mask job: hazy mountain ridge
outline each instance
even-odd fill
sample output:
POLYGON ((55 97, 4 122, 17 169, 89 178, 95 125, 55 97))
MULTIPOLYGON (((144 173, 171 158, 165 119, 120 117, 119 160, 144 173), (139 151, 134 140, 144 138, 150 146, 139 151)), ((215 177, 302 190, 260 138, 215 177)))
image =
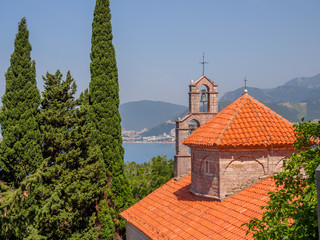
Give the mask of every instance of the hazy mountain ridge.
MULTIPOLYGON (((281 86, 269 89, 252 88, 248 87, 248 93, 255 98, 265 104, 273 110, 287 119, 292 122, 299 122, 303 118, 307 121, 309 120, 320 119, 320 74, 309 78, 305 77, 292 79, 281 86)), ((145 128, 150 129, 144 133, 143 136, 156 136, 165 133, 169 134, 170 130, 175 127, 175 122, 179 117, 182 118, 188 113, 188 107, 180 105, 164 102, 144 100, 144 101, 133 102, 125 103, 120 106, 120 112, 122 119, 122 127, 127 130, 141 130, 145 128)), ((243 87, 232 91, 228 92, 222 96, 218 105, 220 111, 243 94, 243 87)))
POLYGON ((312 77, 305 77, 295 78, 291 80, 284 84, 284 86, 295 86, 309 88, 320 88, 320 83, 319 78, 320 80, 320 74, 319 74, 312 77))
MULTIPOLYGON (((265 89, 255 88, 248 87, 248 93, 255 98, 260 101, 264 103, 269 103, 292 102, 305 102, 311 99, 316 99, 320 98, 320 74, 312 77, 306 77, 296 78, 289 81, 284 84, 284 85, 269 89, 265 89)), ((233 91, 228 92, 223 95, 220 100, 221 101, 231 102, 235 100, 243 94, 243 88, 240 88, 233 91)))
POLYGON ((186 106, 180 105, 165 102, 157 101, 144 100, 138 101, 125 103, 120 105, 119 110, 122 119, 121 124, 123 129, 139 131, 145 128, 149 129, 157 125, 170 119, 174 119, 179 113, 184 112, 187 108, 186 106))

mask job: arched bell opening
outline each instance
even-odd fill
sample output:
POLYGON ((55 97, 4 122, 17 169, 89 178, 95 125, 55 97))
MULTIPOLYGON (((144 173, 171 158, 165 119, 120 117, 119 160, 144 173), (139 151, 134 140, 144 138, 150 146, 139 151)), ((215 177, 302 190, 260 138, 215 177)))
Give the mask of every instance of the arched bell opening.
POLYGON ((194 131, 200 126, 200 123, 199 122, 195 120, 191 120, 188 125, 189 133, 189 135, 194 131))
MULTIPOLYGON (((197 129, 200 125, 200 123, 196 120, 194 119, 190 121, 188 125, 188 129, 189 129, 188 135, 189 135, 197 129)), ((191 154, 191 150, 189 147, 188 152, 190 154, 191 154)))
POLYGON ((208 98, 209 100, 208 87, 204 85, 201 85, 199 89, 199 112, 208 112, 209 103, 208 98))

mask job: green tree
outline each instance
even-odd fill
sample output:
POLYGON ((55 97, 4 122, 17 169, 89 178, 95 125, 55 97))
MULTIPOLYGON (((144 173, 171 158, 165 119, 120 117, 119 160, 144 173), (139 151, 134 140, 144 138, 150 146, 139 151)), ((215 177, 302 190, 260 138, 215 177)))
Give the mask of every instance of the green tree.
POLYGON ((80 101, 86 101, 87 95, 81 95, 80 99, 75 99, 76 86, 69 72, 63 82, 61 73, 57 71, 55 75, 47 74, 44 79, 45 83, 40 113, 40 122, 43 146, 43 162, 39 168, 22 182, 20 187, 11 198, 11 203, 5 206, 4 213, 0 221, 3 229, 2 235, 10 239, 97 239, 99 235, 96 225, 98 203, 103 195, 106 184, 106 168, 97 149, 88 150, 88 132, 85 124, 86 110, 79 108, 80 101))
POLYGON ((166 156, 159 156, 151 158, 151 160, 145 163, 141 164, 136 164, 135 162, 131 162, 126 164, 126 176, 130 183, 130 188, 135 202, 139 201, 155 190, 160 187, 174 177, 174 163, 173 159, 167 160, 166 156))
POLYGON ((28 39, 29 35, 25 18, 23 18, 19 24, 18 29, 14 44, 14 50, 10 60, 10 65, 5 76, 6 80, 6 86, 5 93, 2 98, 3 105, 0 114, 0 120, 3 138, 0 149, 0 179, 8 183, 13 184, 18 187, 20 183, 28 174, 33 173, 42 161, 41 152, 41 139, 39 127, 37 120, 38 108, 40 101, 40 95, 36 83, 36 78, 35 62, 31 60, 30 54, 32 49, 28 39))
POLYGON ((295 125, 297 139, 295 143, 295 147, 297 151, 285 164, 285 171, 274 176, 277 190, 269 193, 270 199, 267 206, 262 207, 267 210, 263 214, 262 219, 253 218, 247 225, 250 232, 251 231, 256 239, 318 239, 317 197, 316 190, 315 170, 320 163, 320 150, 319 146, 320 134, 320 122, 316 123, 312 122, 303 122, 295 125))
POLYGON ((122 146, 121 127, 120 122, 121 120, 118 108, 119 106, 119 95, 118 74, 114 47, 112 43, 112 38, 111 17, 109 4, 109 0, 97 0, 95 5, 94 16, 92 26, 92 34, 91 63, 90 67, 91 73, 91 78, 89 94, 89 100, 90 106, 88 114, 88 127, 90 131, 89 141, 91 146, 89 147, 99 149, 107 169, 107 173, 106 177, 108 180, 106 195, 109 211, 104 211, 111 215, 111 219, 116 219, 112 222, 108 221, 103 221, 101 232, 116 232, 123 235, 125 228, 125 221, 119 217, 119 213, 130 205, 131 198, 127 180, 124 173, 124 162, 123 160, 124 150, 122 146))

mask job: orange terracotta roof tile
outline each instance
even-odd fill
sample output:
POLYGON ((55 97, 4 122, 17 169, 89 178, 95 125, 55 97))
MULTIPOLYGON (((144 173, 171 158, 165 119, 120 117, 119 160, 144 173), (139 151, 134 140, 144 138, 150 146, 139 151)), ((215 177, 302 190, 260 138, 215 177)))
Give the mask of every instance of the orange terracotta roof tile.
POLYGON ((272 176, 222 201, 198 201, 190 191, 191 183, 191 174, 177 181, 173 179, 131 207, 120 214, 124 218, 143 232, 152 239, 248 239, 252 239, 252 235, 246 235, 247 227, 241 225, 250 221, 251 217, 261 217, 263 212, 260 207, 266 204, 269 199, 268 192, 276 189, 272 176))
POLYGON ((252 147, 261 146, 259 147, 271 146, 275 147, 280 146, 292 147, 295 140, 293 124, 263 104, 246 93, 239 98, 224 109, 207 122, 194 131, 183 143, 189 146, 196 145, 206 146, 231 147, 252 147))

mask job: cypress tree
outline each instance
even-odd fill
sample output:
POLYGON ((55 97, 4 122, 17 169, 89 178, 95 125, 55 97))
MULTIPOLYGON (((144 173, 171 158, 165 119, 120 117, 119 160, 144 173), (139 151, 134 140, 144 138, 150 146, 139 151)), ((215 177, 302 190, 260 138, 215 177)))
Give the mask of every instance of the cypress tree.
POLYGON ((41 152, 41 140, 38 122, 37 123, 38 108, 40 101, 40 95, 36 83, 36 78, 35 62, 31 60, 31 53, 32 47, 28 40, 29 32, 27 28, 26 19, 23 17, 19 24, 17 33, 14 44, 14 50, 10 60, 10 66, 5 74, 6 84, 5 93, 2 98, 3 105, 0 114, 0 120, 3 138, 0 151, 0 179, 17 187, 27 174, 33 173, 42 161, 41 152))
POLYGON ((43 162, 36 172, 29 176, 22 182, 5 214, 9 216, 9 220, 1 222, 9 223, 3 236, 9 236, 15 239, 97 239, 99 235, 98 229, 96 228, 98 203, 103 195, 106 184, 106 169, 97 149, 88 150, 88 133, 85 126, 86 116, 86 108, 79 108, 80 102, 87 100, 87 95, 81 95, 80 99, 75 99, 76 86, 69 72, 63 82, 61 73, 57 71, 55 75, 48 73, 44 79, 45 89, 41 103, 40 122, 43 145, 43 162))
MULTIPOLYGON (((101 152, 104 161, 107 168, 107 176, 108 181, 106 193, 108 208, 104 207, 103 214, 110 214, 111 217, 102 216, 100 219, 102 226, 101 232, 106 233, 114 232, 122 234, 124 233, 125 222, 119 218, 119 212, 125 209, 130 204, 131 198, 130 191, 127 180, 124 173, 124 159, 123 161, 124 150, 122 146, 121 127, 120 122, 121 120, 118 108, 119 106, 119 94, 118 73, 115 55, 115 50, 112 41, 113 37, 112 33, 110 7, 109 0, 97 0, 95 5, 94 16, 92 26, 92 35, 91 62, 90 66, 91 76, 89 95, 90 108, 88 114, 88 126, 90 129, 90 140, 91 148, 98 148, 101 152), (113 223, 110 219, 114 219, 113 223), (108 221, 102 219, 109 219, 108 221)), ((105 239, 113 239, 113 233, 108 236, 101 236, 105 239)))

